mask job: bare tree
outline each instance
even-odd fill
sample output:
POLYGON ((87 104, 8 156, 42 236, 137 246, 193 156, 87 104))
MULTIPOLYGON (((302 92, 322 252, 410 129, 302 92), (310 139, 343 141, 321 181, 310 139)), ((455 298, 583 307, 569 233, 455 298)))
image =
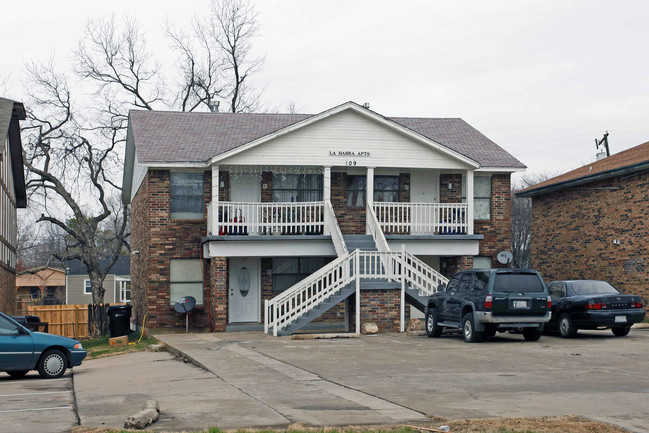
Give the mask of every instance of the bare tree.
POLYGON ((513 266, 520 268, 529 268, 531 265, 532 222, 532 199, 528 198, 516 197, 515 193, 556 176, 558 173, 553 174, 545 172, 538 174, 523 174, 516 183, 512 185, 511 196, 511 245, 513 257, 513 266))
POLYGON ((54 251, 52 256, 61 261, 78 259, 85 264, 91 282, 93 303, 102 303, 104 296, 103 281, 110 268, 116 261, 123 247, 128 248, 128 216, 126 207, 122 206, 120 214, 114 218, 115 227, 111 237, 103 239, 99 236, 103 226, 108 223, 113 212, 110 199, 111 193, 118 193, 120 189, 114 179, 115 149, 122 141, 118 132, 122 127, 121 123, 98 127, 84 125, 82 115, 73 110, 73 101, 66 76, 56 72, 54 65, 31 65, 28 69, 29 80, 27 84, 30 97, 27 124, 24 128, 24 163, 28 170, 26 185, 32 202, 44 211, 35 222, 48 222, 65 232, 65 246, 62 251, 54 251), (110 243, 109 265, 102 269, 100 262, 102 249, 100 242, 110 243), (113 138, 106 141, 106 135, 113 138))

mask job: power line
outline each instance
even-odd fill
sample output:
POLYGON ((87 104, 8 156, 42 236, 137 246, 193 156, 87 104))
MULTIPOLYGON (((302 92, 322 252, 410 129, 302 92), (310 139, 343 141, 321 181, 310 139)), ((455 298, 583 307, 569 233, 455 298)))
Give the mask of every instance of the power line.
POLYGON ((574 138, 586 135, 591 135, 600 131, 590 131, 592 132, 588 132, 580 134, 569 136, 555 138, 544 140, 526 143, 522 144, 518 144, 510 146, 506 146, 509 148, 513 148, 532 145, 535 144, 544 143, 554 141, 564 140, 567 139, 574 138))

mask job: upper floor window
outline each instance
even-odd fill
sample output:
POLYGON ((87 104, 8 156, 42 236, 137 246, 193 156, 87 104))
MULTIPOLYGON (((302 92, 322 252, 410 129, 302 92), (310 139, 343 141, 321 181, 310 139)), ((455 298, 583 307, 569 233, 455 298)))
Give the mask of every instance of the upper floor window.
POLYGON ((399 176, 374 176, 374 189, 373 198, 375 202, 399 202, 399 176))
POLYGON ((323 201, 323 176, 320 174, 279 174, 273 173, 273 202, 298 202, 323 201))
POLYGON ((366 186, 367 180, 366 176, 362 175, 347 175, 347 206, 352 207, 365 207, 366 199, 366 186))
POLYGON ((176 172, 172 172, 170 179, 170 206, 172 219, 203 219, 204 215, 204 210, 203 173, 176 172))
POLYGON ((92 295, 92 289, 91 282, 89 279, 85 279, 84 282, 84 294, 87 295, 92 295))
MULTIPOLYGON (((474 220, 491 220, 491 176, 474 176, 474 220)), ((466 202, 466 176, 462 176, 462 202, 466 202)))
POLYGON ((130 302, 131 298, 130 280, 120 280, 119 282, 118 280, 119 286, 120 298, 120 302, 130 302))

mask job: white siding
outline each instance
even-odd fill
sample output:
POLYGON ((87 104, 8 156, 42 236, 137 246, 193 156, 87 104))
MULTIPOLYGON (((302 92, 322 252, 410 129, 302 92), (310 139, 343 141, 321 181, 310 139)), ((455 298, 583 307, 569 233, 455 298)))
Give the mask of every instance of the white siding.
POLYGON ((145 178, 148 170, 146 166, 142 166, 139 162, 137 158, 137 154, 135 154, 131 191, 131 204, 138 190, 145 178))
POLYGON ((355 163, 357 167, 395 167, 418 168, 466 169, 468 165, 426 144, 420 143, 386 126, 350 110, 347 110, 264 143, 218 162, 219 165, 256 165, 343 166, 355 163), (371 156, 331 156, 330 151, 368 152, 371 156))

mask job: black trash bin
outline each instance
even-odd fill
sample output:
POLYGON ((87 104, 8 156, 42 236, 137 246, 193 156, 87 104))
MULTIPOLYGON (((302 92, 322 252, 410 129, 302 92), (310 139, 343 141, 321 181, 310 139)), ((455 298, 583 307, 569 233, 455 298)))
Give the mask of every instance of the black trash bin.
POLYGON ((128 335, 130 329, 131 305, 114 305, 108 307, 109 329, 110 338, 128 335))

